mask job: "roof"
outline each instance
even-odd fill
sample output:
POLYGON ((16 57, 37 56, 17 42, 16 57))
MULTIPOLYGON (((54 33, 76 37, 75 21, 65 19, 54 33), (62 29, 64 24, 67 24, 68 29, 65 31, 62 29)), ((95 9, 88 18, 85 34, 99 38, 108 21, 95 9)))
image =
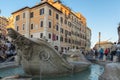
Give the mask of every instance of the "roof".
POLYGON ((13 15, 15 13, 21 11, 27 8, 30 8, 27 6, 25 7, 24 7, 16 11, 12 12, 13 15))
POLYGON ((2 16, 0 16, 0 17, 2 20, 6 20, 8 23, 8 19, 6 17, 2 16))
POLYGON ((41 3, 32 7, 31 8, 27 6, 20 9, 12 13, 13 14, 17 12, 21 11, 27 8, 32 9, 40 6, 44 4, 48 4, 49 5, 56 10, 60 12, 62 12, 47 2, 42 2, 44 3, 41 3))
MULTIPOLYGON (((101 41, 100 44, 114 44, 111 42, 105 41, 101 41)), ((100 43, 98 42, 95 44, 98 45, 100 43)))

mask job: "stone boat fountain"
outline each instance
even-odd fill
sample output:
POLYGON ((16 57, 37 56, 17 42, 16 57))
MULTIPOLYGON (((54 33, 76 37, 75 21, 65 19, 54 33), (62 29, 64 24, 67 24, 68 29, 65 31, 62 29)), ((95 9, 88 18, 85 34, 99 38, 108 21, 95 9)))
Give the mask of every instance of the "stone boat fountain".
POLYGON ((30 39, 25 37, 20 34, 14 30, 10 28, 8 30, 8 36, 10 36, 14 41, 15 45, 17 49, 17 54, 18 58, 17 58, 20 63, 22 66, 25 72, 26 73, 30 75, 36 76, 41 74, 43 76, 49 76, 60 75, 67 74, 71 73, 78 72, 82 71, 89 67, 91 63, 87 61, 84 57, 80 52, 81 51, 73 51, 69 52, 66 56, 66 59, 63 58, 47 41, 40 39, 34 39, 36 38, 30 39))

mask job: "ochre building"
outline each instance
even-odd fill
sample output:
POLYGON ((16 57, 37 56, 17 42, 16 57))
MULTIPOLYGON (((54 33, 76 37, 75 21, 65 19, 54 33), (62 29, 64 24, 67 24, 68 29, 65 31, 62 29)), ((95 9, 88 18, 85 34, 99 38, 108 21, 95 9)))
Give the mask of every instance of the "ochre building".
POLYGON ((82 14, 73 12, 70 8, 61 3, 60 0, 55 1, 53 0, 41 0, 41 2, 32 7, 25 7, 14 12, 12 14, 14 18, 14 22, 15 30, 16 30, 20 33, 26 37, 31 38, 43 38, 47 39, 49 43, 55 47, 58 51, 63 51, 63 49, 68 49, 79 48, 77 49, 83 48, 85 49, 87 44, 89 44, 91 43, 87 40, 87 43, 86 42, 86 34, 90 34, 88 33, 86 33, 87 26, 85 17, 82 14))
POLYGON ((8 21, 8 26, 7 24, 6 28, 14 28, 12 29, 16 28, 14 26, 14 18, 15 17, 11 16, 7 19, 8 21))

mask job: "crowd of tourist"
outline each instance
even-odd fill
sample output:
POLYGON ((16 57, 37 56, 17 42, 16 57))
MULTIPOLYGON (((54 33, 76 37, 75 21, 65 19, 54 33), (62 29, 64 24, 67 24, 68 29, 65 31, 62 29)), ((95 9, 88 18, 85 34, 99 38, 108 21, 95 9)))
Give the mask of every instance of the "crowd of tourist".
POLYGON ((16 53, 15 47, 12 41, 10 41, 6 38, 7 37, 2 34, 0 34, 0 62, 4 62, 5 61, 9 58, 17 54, 16 53))
POLYGON ((83 54, 88 58, 91 58, 99 60, 105 61, 109 60, 108 61, 120 62, 120 42, 117 43, 117 45, 115 41, 114 44, 110 47, 112 48, 105 48, 99 47, 101 48, 97 49, 95 47, 89 51, 85 51, 83 54))

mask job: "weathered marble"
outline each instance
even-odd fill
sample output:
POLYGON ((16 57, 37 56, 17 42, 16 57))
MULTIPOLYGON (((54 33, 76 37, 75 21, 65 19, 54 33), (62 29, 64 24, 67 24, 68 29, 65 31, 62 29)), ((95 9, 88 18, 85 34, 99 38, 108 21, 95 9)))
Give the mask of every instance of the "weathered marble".
MULTIPOLYGON (((67 57, 66 61, 63 57, 62 59, 62 56, 46 41, 41 39, 37 39, 33 38, 34 39, 29 39, 21 35, 12 29, 8 29, 8 34, 14 41, 16 45, 15 45, 17 48, 17 53, 20 64, 21 63, 24 70, 27 74, 34 75, 40 75, 40 74, 44 76, 44 75, 47 76, 59 75, 62 74, 62 75, 68 73, 78 72, 83 70, 89 67, 90 63, 84 60, 83 61, 79 59, 80 60, 75 60, 69 61, 67 57)), ((72 55, 72 54, 76 53, 75 51, 71 53, 71 57, 72 55)), ((82 55, 79 51, 76 52, 81 55, 82 55)), ((72 56, 71 59, 73 59, 72 56)), ((81 56, 83 57, 85 56, 81 56)))
POLYGON ((99 80, 120 80, 120 63, 110 63, 105 66, 105 70, 103 74, 99 77, 99 80))

